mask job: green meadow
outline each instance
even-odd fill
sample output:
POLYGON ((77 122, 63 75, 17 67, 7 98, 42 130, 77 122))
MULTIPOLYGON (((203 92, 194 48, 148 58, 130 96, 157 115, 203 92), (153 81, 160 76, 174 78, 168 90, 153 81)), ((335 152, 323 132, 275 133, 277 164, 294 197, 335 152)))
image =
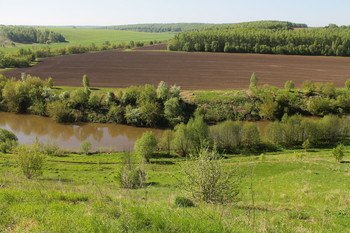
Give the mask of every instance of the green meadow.
POLYGON ((5 47, 0 48, 0 51, 5 52, 12 52, 16 51, 20 48, 38 48, 45 47, 56 48, 60 48, 68 46, 73 46, 80 45, 87 46, 93 43, 97 45, 101 45, 106 41, 113 43, 119 43, 123 42, 128 43, 133 40, 133 41, 148 42, 156 40, 161 41, 168 40, 172 38, 174 34, 172 33, 151 33, 145 32, 123 31, 116 30, 94 29, 79 29, 57 28, 42 28, 52 31, 61 33, 69 43, 40 44, 16 44, 16 46, 11 46, 5 47))
POLYGON ((280 152, 266 153, 263 160, 259 155, 225 155, 224 168, 236 168, 241 179, 239 199, 234 204, 208 204, 194 200, 196 207, 177 207, 174 201, 177 196, 192 197, 180 187, 184 177, 182 169, 187 160, 175 156, 165 157, 157 153, 145 167, 147 174, 147 187, 139 189, 122 189, 117 181, 117 175, 121 168, 123 159, 123 153, 84 155, 70 154, 63 157, 46 157, 42 176, 28 181, 20 172, 13 154, 0 154, 0 232, 314 232, 347 232, 350 227, 350 166, 348 153, 350 148, 346 148, 346 155, 341 163, 336 162, 329 149, 304 151, 297 151, 303 158, 288 150, 280 152))

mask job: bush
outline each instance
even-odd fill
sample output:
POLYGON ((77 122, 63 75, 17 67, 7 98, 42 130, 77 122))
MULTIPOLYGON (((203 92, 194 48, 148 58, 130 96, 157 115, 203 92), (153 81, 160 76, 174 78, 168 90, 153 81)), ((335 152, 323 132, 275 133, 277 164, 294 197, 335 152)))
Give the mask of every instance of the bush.
POLYGON ((127 105, 125 109, 125 116, 124 114, 127 124, 136 126, 140 126, 142 125, 142 121, 140 109, 138 108, 134 108, 130 105, 127 105))
POLYGON ((117 177, 121 187, 127 189, 131 189, 142 188, 145 186, 146 182, 146 172, 142 169, 136 166, 136 161, 138 160, 129 153, 128 152, 124 158, 124 165, 120 171, 117 177))
POLYGON ((273 96, 271 95, 266 95, 262 98, 262 103, 259 108, 260 108, 259 115, 263 118, 270 120, 272 120, 276 119, 276 116, 278 108, 278 102, 274 100, 273 96))
POLYGON ((5 153, 11 152, 13 148, 14 148, 18 145, 17 141, 7 140, 3 141, 5 142, 0 142, 0 152, 5 153))
POLYGON ((182 157, 183 157, 187 156, 190 151, 192 147, 192 144, 190 136, 187 128, 185 124, 183 122, 175 127, 175 131, 173 140, 172 141, 172 146, 176 153, 182 157))
POLYGON ((290 90, 295 88, 295 85, 293 81, 289 80, 285 82, 284 87, 285 89, 290 90))
POLYGON ((150 127, 154 127, 159 124, 161 118, 162 112, 161 106, 156 102, 143 102, 139 109, 141 116, 142 121, 144 122, 145 126, 150 127))
POLYGON ((122 106, 111 106, 107 115, 107 117, 108 121, 113 123, 120 124, 124 122, 125 121, 124 116, 124 110, 122 106))
POLYGON ((66 102, 59 101, 55 101, 47 104, 47 111, 49 116, 54 119, 57 123, 69 122, 72 120, 71 109, 68 107, 66 102))
POLYGON ((1 129, 0 127, 0 142, 5 142, 6 140, 13 141, 18 141, 18 139, 16 135, 10 131, 9 131, 5 129, 1 129))
POLYGON ((170 125, 174 126, 184 121, 185 117, 184 116, 184 104, 181 102, 179 98, 171 98, 164 103, 164 112, 165 118, 169 121, 170 125))
POLYGON ((197 157, 192 156, 190 161, 188 161, 184 168, 185 179, 181 181, 183 188, 191 194, 193 198, 209 203, 226 203, 233 202, 236 200, 239 193, 239 180, 237 175, 234 170, 229 171, 225 170, 222 163, 222 159, 216 152, 210 151, 207 149, 202 149, 197 157))
POLYGON ((18 139, 16 135, 10 131, 9 131, 5 129, 1 129, 0 127, 0 152, 5 153, 10 152, 13 148, 17 146, 18 142, 18 139))
POLYGON ((266 158, 266 155, 263 153, 262 152, 259 156, 259 160, 262 162, 264 162, 266 158))
POLYGON ((302 160, 304 157, 304 153, 296 152, 294 152, 294 155, 295 159, 302 160))
POLYGON ((345 82, 345 88, 348 90, 350 90, 350 79, 347 79, 345 82))
POLYGON ((92 147, 92 143, 87 141, 85 141, 81 143, 80 146, 80 152, 84 154, 88 155, 92 147))
POLYGON ((175 199, 175 205, 179 207, 193 207, 195 206, 194 202, 190 199, 185 197, 179 196, 178 195, 175 199))
POLYGON ((161 81, 158 85, 156 90, 157 94, 157 98, 161 99, 163 102, 167 100, 169 96, 169 88, 165 82, 163 81, 161 81))
POLYGON ((258 78, 255 73, 252 73, 250 80, 249 89, 253 89, 257 88, 258 78))
POLYGON ((169 156, 172 148, 171 145, 171 143, 174 137, 174 132, 171 130, 165 130, 162 135, 162 136, 159 141, 158 146, 159 149, 163 151, 167 151, 168 153, 169 156))
POLYGON ((49 156, 59 156, 61 153, 60 147, 57 144, 48 142, 46 144, 42 144, 41 147, 42 147, 42 151, 49 156))
POLYGON ((256 124, 252 123, 253 122, 249 122, 244 124, 243 123, 242 134, 242 143, 244 148, 250 151, 253 150, 255 150, 259 145, 261 141, 260 138, 260 134, 256 124))
POLYGON ((242 141, 242 137, 241 133, 243 125, 242 122, 226 121, 212 127, 210 127, 210 137, 213 145, 215 145, 221 150, 223 150, 229 152, 234 152, 238 150, 241 145, 242 141))
POLYGON ((22 145, 18 147, 16 151, 17 155, 17 161, 20 168, 23 173, 26 177, 28 179, 30 179, 34 177, 39 176, 42 174, 42 169, 44 164, 45 156, 42 152, 40 146, 40 144, 36 143, 35 144, 29 145, 22 145))
POLYGON ((339 144, 337 147, 333 148, 332 153, 333 157, 335 158, 337 162, 341 162, 344 156, 344 151, 345 149, 343 144, 339 144))
POLYGON ((84 74, 82 79, 83 87, 88 88, 90 87, 90 84, 88 76, 85 74, 84 74))
POLYGON ((138 139, 135 143, 135 152, 143 159, 147 162, 149 162, 149 160, 155 150, 156 150, 157 146, 157 140, 153 132, 149 131, 143 133, 142 137, 138 139))
POLYGON ((190 119, 186 126, 192 146, 196 153, 199 153, 200 149, 209 145, 209 129, 202 116, 198 114, 195 114, 195 117, 190 119))

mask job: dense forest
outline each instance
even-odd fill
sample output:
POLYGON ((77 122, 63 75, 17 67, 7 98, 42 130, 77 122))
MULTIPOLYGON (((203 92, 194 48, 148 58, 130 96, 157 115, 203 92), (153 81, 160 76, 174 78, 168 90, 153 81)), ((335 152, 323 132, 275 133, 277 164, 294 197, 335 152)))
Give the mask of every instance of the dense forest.
MULTIPOLYGON (((323 28, 308 28, 295 30, 290 28, 291 25, 284 27, 276 23, 278 29, 271 29, 271 23, 265 22, 267 28, 261 27, 251 27, 242 25, 242 28, 237 28, 230 26, 223 26, 212 29, 200 31, 182 32, 176 35, 174 39, 168 45, 169 50, 178 51, 212 52, 245 53, 278 54, 301 55, 347 56, 350 56, 350 28, 345 26, 339 27, 333 25, 323 28)), ((258 23, 264 25, 263 21, 258 23)), ((293 25, 296 26, 304 26, 302 25, 293 25)))
POLYGON ((41 43, 39 44, 53 43, 66 42, 65 38, 59 33, 47 30, 43 30, 37 29, 33 27, 15 26, 0 26, 0 34, 2 34, 14 42, 21 43, 41 43))

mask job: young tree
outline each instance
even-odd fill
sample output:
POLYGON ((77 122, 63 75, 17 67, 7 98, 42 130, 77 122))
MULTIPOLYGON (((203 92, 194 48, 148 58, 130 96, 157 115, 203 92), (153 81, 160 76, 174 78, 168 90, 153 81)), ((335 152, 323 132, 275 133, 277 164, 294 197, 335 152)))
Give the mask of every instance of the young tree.
POLYGON ((70 122, 72 118, 71 112, 72 112, 70 108, 67 106, 67 102, 65 101, 56 101, 47 104, 47 109, 48 115, 56 121, 56 122, 61 123, 66 122, 70 122))
POLYGON ((191 142, 192 146, 197 154, 200 152, 201 148, 207 147, 209 143, 209 130, 208 126, 205 122, 203 116, 196 114, 194 118, 191 118, 186 127, 187 127, 188 132, 191 142))
POLYGON ((242 143, 245 148, 249 150, 253 150, 257 147, 260 142, 260 134, 256 124, 255 124, 251 122, 244 124, 242 130, 242 143))
POLYGON ((172 85, 169 90, 169 98, 180 98, 181 91, 181 87, 176 85, 172 85))
POLYGON ((81 143, 80 146, 80 152, 86 155, 88 155, 92 147, 92 143, 88 141, 85 141, 81 143))
POLYGON ((54 83, 52 77, 49 77, 46 81, 46 86, 52 89, 54 87, 54 83))
POLYGON ((120 171, 118 175, 118 179, 120 184, 122 188, 127 189, 133 189, 142 188, 145 186, 146 182, 146 172, 141 168, 137 166, 137 159, 129 153, 127 153, 124 158, 124 165, 120 171))
POLYGON ((165 130, 162 135, 162 136, 159 141, 158 146, 159 149, 168 152, 168 155, 170 155, 171 149, 171 143, 174 137, 174 132, 171 130, 165 130))
POLYGON ((184 123, 179 123, 175 128, 174 138, 172 142, 172 145, 175 151, 182 157, 183 157, 187 156, 190 151, 192 147, 192 143, 191 140, 190 135, 186 126, 184 123))
POLYGON ((285 89, 289 90, 290 92, 290 90, 295 88, 295 83, 293 81, 289 80, 287 81, 286 81, 284 85, 285 89))
POLYGON ((347 79, 345 82, 345 88, 348 90, 350 90, 350 79, 347 79))
POLYGON ((234 170, 227 171, 224 167, 222 161, 222 157, 215 152, 207 149, 202 149, 198 156, 191 157, 191 160, 187 162, 184 168, 185 179, 181 181, 183 189, 191 193, 193 198, 209 203, 229 203, 235 201, 239 192, 239 185, 240 179, 234 170))
POLYGON ((137 154, 143 159, 147 162, 149 162, 150 159, 157 147, 157 140, 153 132, 149 131, 146 131, 142 136, 142 137, 137 140, 134 147, 136 154, 137 154))
POLYGON ((17 153, 17 161, 20 168, 23 173, 26 177, 28 179, 38 176, 42 174, 42 169, 44 164, 45 156, 41 151, 40 145, 39 143, 35 143, 31 145, 22 145, 18 147, 16 151, 17 153))
POLYGON ((168 86, 167 85, 164 81, 161 81, 158 85, 156 92, 157 92, 157 97, 163 101, 163 102, 167 100, 169 96, 169 91, 170 91, 168 86))
POLYGON ((83 83, 83 87, 88 88, 90 87, 89 79, 87 75, 85 74, 84 73, 82 81, 83 83))
POLYGON ((259 115, 263 118, 270 120, 275 120, 277 111, 278 109, 278 102, 274 100, 273 96, 271 95, 265 95, 262 99, 263 102, 262 103, 260 106, 260 108, 259 115))
POLYGON ((256 72, 253 72, 250 79, 249 89, 253 89, 257 87, 258 79, 258 78, 255 73, 256 72))
POLYGON ((174 126, 184 121, 183 111, 184 107, 182 102, 181 102, 179 98, 173 97, 175 98, 168 99, 164 104, 164 115, 171 125, 174 126))
POLYGON ((139 110, 140 110, 141 117, 146 126, 151 127, 153 127, 160 123, 159 122, 159 121, 161 118, 162 111, 160 106, 159 103, 155 102, 145 102, 140 106, 139 110))
POLYGON ((306 153, 311 146, 311 143, 309 139, 307 139, 303 142, 302 146, 305 150, 306 153))
POLYGON ((337 162, 341 162, 341 161, 344 156, 344 149, 345 149, 343 144, 340 144, 332 150, 332 154, 334 158, 335 158, 337 162))

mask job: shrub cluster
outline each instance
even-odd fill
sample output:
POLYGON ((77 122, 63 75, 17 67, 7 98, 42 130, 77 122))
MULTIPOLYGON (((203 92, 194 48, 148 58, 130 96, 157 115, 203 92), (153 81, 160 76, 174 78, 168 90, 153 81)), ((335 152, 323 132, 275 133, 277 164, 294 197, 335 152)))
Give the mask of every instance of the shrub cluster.
POLYGON ((306 81, 302 84, 302 88, 298 90, 294 89, 294 83, 291 81, 286 81, 286 89, 279 89, 275 87, 267 85, 259 86, 256 85, 248 91, 238 91, 235 95, 223 100, 219 99, 204 99, 194 100, 200 111, 203 115, 206 122, 218 122, 228 120, 258 120, 263 119, 272 120, 281 119, 284 114, 292 115, 299 114, 309 116, 322 116, 330 114, 339 114, 350 113, 350 94, 347 90, 335 88, 334 83, 314 83, 310 81, 306 81))
POLYGON ((197 115, 186 124, 182 123, 176 126, 173 131, 165 131, 159 141, 158 146, 159 150, 172 151, 183 157, 192 154, 198 154, 202 148, 211 148, 228 153, 253 152, 273 151, 281 147, 286 148, 302 148, 309 149, 310 147, 319 148, 333 146, 340 142, 349 135, 349 120, 333 115, 328 115, 318 119, 312 119, 298 115, 290 116, 285 115, 281 121, 269 122, 262 132, 254 122, 229 121, 225 121, 209 128, 200 115, 197 115))
POLYGON ((52 89, 53 83, 52 79, 42 80, 36 77, 31 77, 23 74, 22 80, 8 79, 0 75, 0 91, 1 109, 11 112, 20 113, 30 113, 43 116, 50 116, 58 122, 91 122, 127 124, 137 126, 149 127, 172 126, 185 121, 192 115, 193 107, 182 100, 180 94, 180 88, 176 85, 169 87, 166 83, 162 82, 156 87, 152 85, 134 86, 121 90, 101 94, 91 93, 86 75, 84 81, 85 87, 69 92, 58 92, 52 89))

